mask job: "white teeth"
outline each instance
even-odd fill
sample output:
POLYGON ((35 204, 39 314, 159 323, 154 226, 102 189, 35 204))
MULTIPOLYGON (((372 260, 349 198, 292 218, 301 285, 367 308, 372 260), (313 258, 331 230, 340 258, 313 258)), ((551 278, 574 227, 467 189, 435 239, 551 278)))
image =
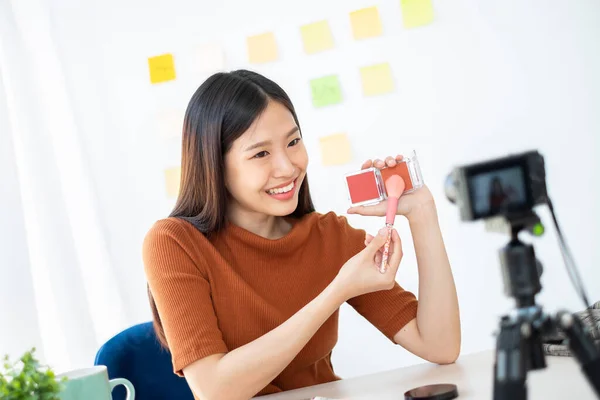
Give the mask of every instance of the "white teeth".
POLYGON ((271 189, 267 191, 267 193, 272 194, 279 194, 288 192, 293 189, 294 185, 294 182, 293 182, 288 185, 284 187, 280 188, 271 189))

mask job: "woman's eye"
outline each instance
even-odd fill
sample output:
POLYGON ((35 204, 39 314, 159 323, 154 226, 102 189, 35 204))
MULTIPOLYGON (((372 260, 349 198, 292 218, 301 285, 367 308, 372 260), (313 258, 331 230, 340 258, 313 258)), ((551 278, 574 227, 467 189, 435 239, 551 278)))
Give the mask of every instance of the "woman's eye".
POLYGON ((301 140, 300 138, 298 138, 294 139, 294 140, 290 142, 289 146, 294 146, 299 143, 300 139, 301 140))
POLYGON ((262 151, 258 153, 252 158, 262 158, 269 154, 268 153, 267 151, 262 151))

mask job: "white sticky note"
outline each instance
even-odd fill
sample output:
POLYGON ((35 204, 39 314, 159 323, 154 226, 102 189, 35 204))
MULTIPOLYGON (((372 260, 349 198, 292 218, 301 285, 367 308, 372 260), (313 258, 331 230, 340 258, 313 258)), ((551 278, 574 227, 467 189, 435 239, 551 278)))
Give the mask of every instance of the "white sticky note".
POLYGON ((206 43, 197 47, 196 52, 196 63, 198 72, 208 74, 218 72, 224 70, 225 66, 225 54, 222 46, 217 43, 206 43))
POLYGON ((156 112, 153 119, 152 128, 160 138, 169 139, 182 137, 183 123, 185 114, 185 110, 181 109, 163 109, 156 112))

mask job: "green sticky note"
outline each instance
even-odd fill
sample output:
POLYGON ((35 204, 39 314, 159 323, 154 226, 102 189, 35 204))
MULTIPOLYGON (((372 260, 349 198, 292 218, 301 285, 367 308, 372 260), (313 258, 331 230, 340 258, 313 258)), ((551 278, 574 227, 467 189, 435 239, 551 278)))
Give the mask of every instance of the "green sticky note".
POLYGON ((313 104, 317 108, 330 105, 341 103, 342 99, 341 86, 337 75, 332 75, 314 79, 310 81, 313 104))
POLYGON ((432 22, 434 18, 434 16, 432 0, 401 0, 401 5, 403 25, 406 28, 412 28, 428 24, 432 22))

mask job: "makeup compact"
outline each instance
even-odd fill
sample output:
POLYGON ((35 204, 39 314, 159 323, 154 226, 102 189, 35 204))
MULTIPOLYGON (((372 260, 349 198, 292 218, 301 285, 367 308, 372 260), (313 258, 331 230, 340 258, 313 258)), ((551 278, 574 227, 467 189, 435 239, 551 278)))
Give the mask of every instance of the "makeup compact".
POLYGON ((417 156, 415 150, 407 157, 405 156, 396 166, 392 167, 377 168, 373 167, 346 174, 345 178, 348 191, 348 196, 352 206, 371 205, 376 204, 388 198, 385 186, 386 180, 393 175, 399 175, 405 183, 405 187, 403 194, 412 192, 423 186, 424 182, 422 176, 417 156))

